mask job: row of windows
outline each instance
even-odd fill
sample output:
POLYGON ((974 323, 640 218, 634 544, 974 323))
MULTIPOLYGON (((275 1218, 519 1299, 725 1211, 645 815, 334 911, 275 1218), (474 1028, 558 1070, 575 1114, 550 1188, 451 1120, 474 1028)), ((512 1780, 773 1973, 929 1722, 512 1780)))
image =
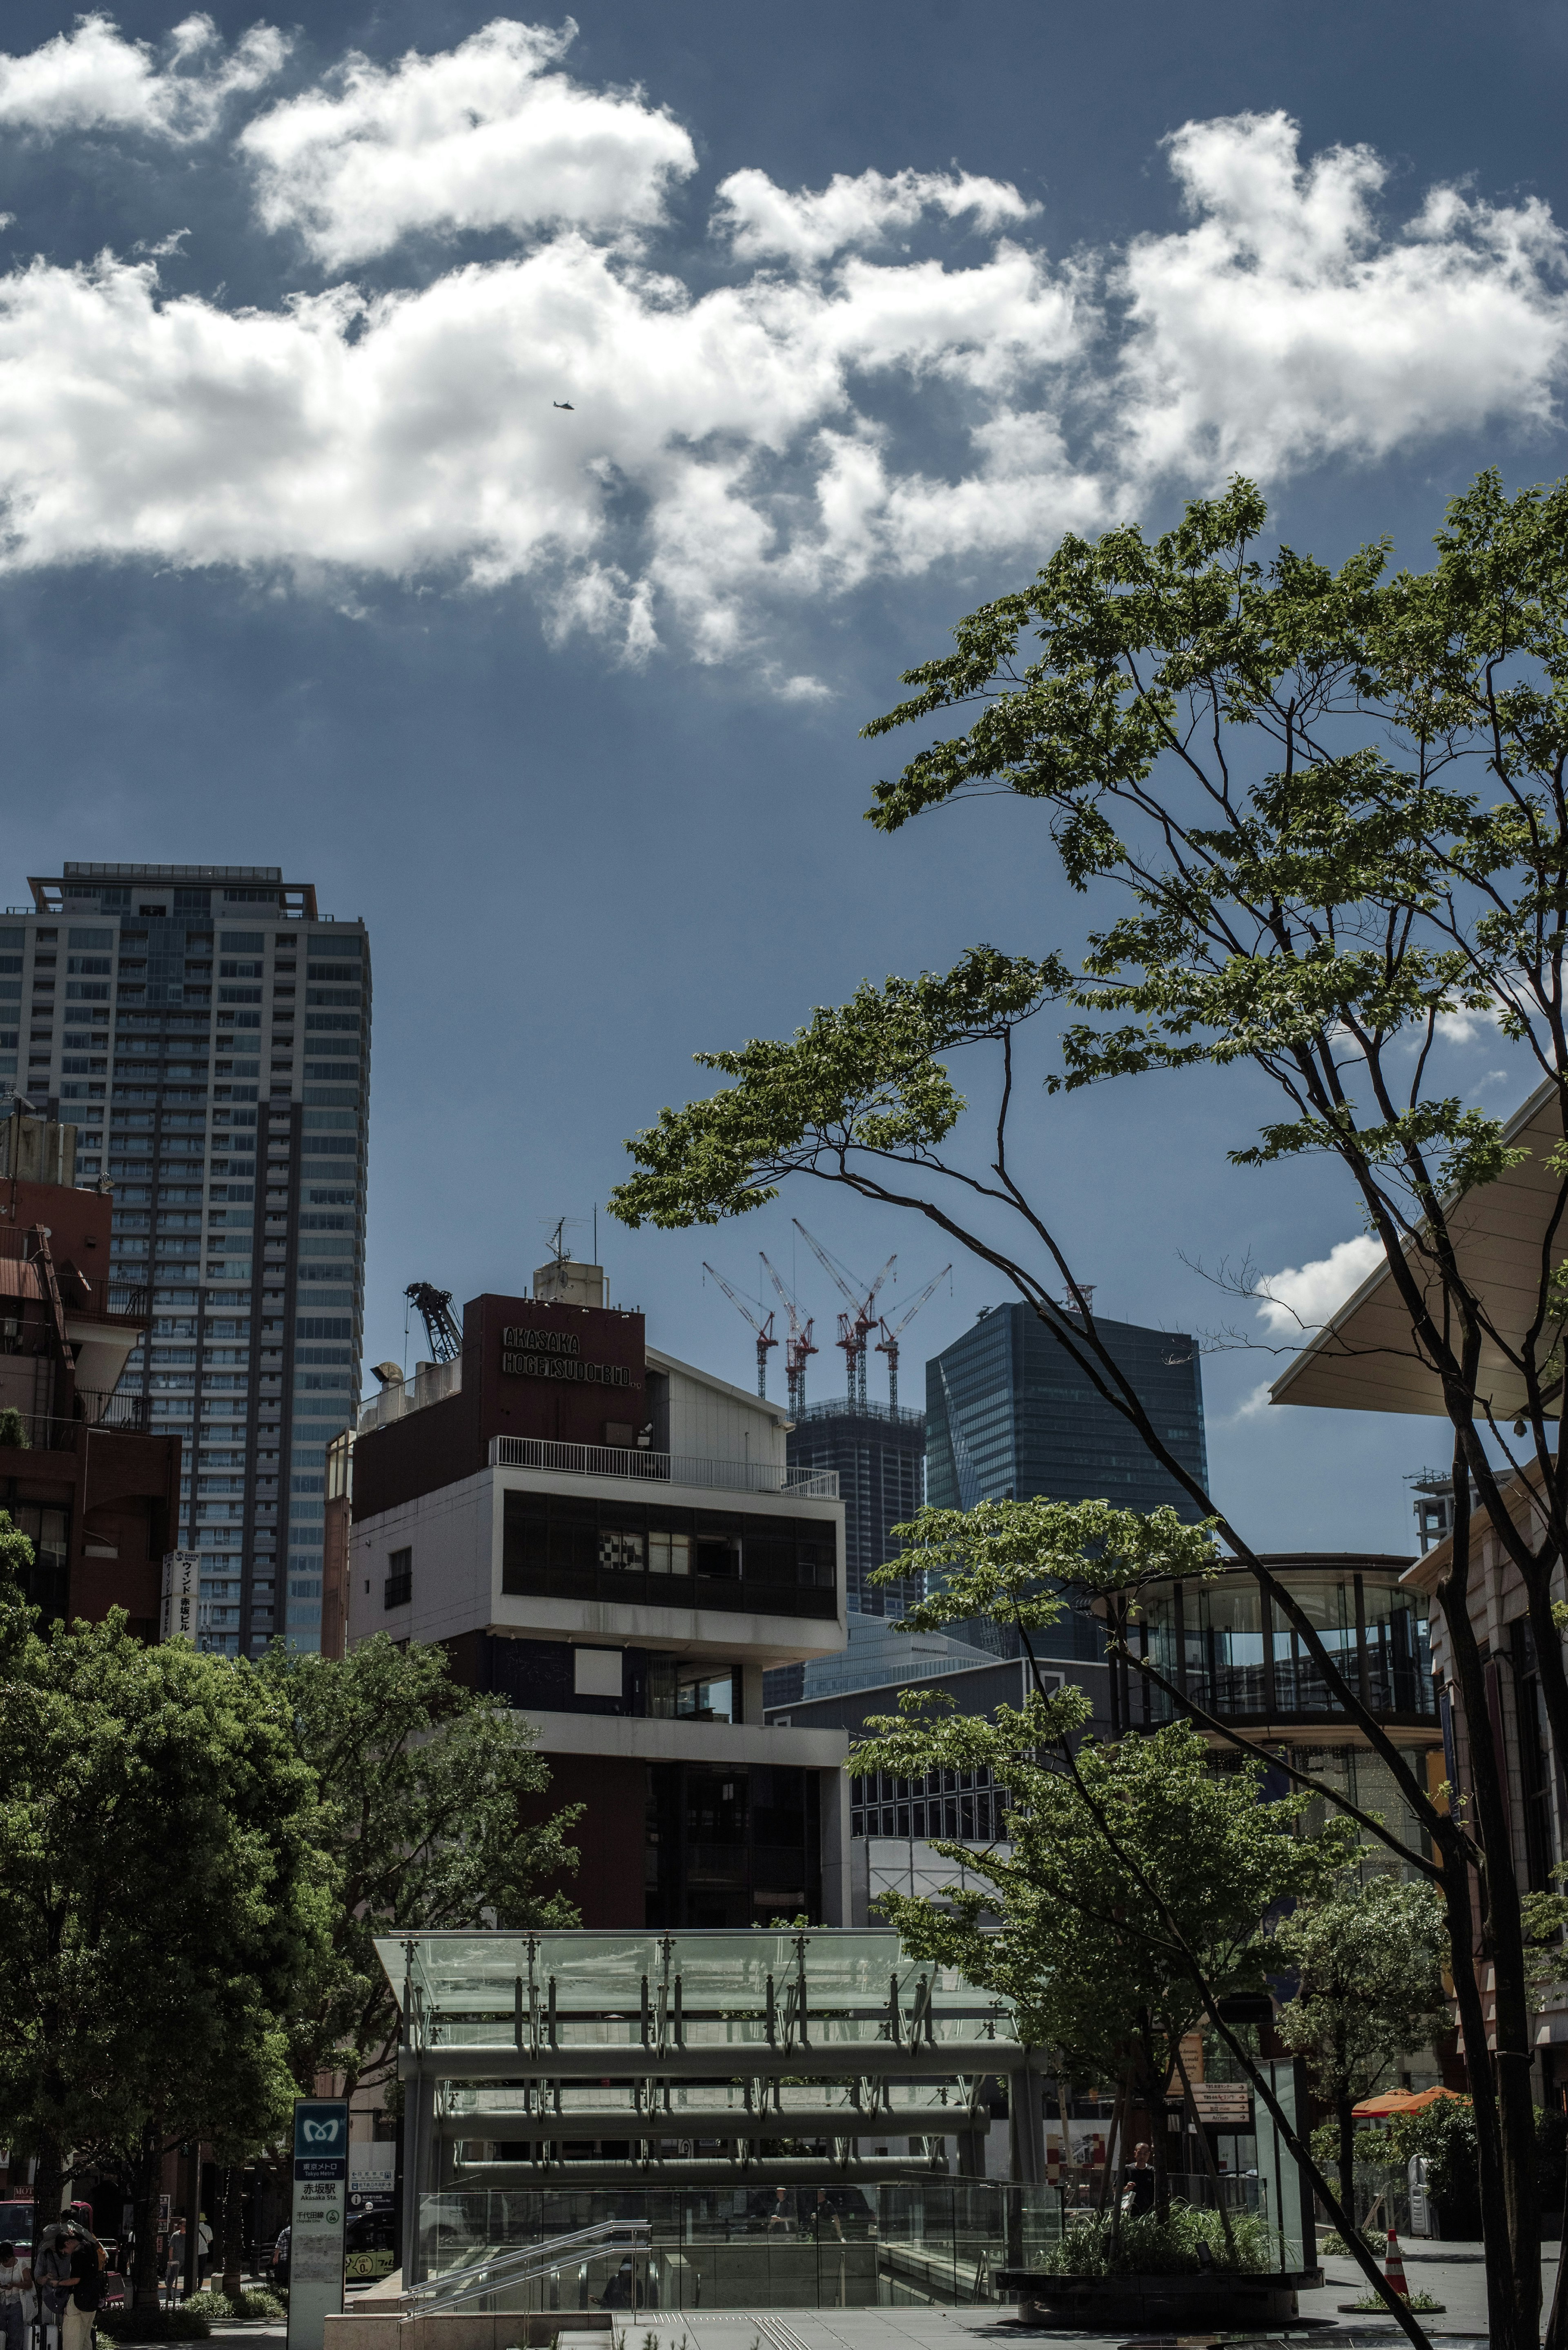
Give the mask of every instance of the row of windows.
POLYGON ((890 1837, 987 1843, 1006 1835, 1006 1797, 1003 1790, 962 1796, 922 1799, 902 1804, 851 1809, 853 1837, 890 1837))
POLYGON ((504 1496, 503 1590, 520 1593, 532 1586, 524 1578, 538 1571, 596 1572, 754 1582, 832 1591, 837 1572, 834 1528, 818 1521, 614 1503, 512 1492, 504 1496))

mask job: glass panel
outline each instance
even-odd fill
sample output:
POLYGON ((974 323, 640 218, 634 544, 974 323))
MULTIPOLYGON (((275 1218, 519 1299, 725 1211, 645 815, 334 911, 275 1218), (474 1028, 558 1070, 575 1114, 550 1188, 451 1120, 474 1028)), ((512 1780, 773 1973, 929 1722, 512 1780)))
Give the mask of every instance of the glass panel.
MULTIPOLYGON (((1357 1669, 1355 1586, 1351 1576, 1341 1574, 1308 1574, 1291 1571, 1288 1579, 1290 1592, 1352 1689, 1355 1688, 1357 1669)), ((1276 1607, 1273 1613, 1275 1704, 1281 1714, 1293 1712, 1323 1713, 1340 1710, 1317 1660, 1311 1655, 1301 1636, 1276 1607)))
POLYGON ((1210 1586, 1187 1585, 1183 1591, 1188 1691, 1209 1711, 1262 1717, 1266 1711, 1261 1596, 1251 1581, 1228 1577, 1210 1586))

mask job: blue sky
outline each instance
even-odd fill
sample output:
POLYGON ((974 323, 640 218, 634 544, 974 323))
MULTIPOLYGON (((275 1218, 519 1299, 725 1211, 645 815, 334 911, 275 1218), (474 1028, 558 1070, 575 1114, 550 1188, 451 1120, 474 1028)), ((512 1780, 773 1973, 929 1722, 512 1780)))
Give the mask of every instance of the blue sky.
MULTIPOLYGON (((0 467, 10 514, 0 578, 10 899, 67 856, 277 863, 371 926, 376 971, 368 1358, 403 1353, 403 1284, 521 1289, 558 1215, 583 1255, 629 1131, 699 1086, 692 1050, 784 1030, 866 976, 942 965, 975 938, 1036 951, 1077 934, 1030 810, 990 802, 879 838, 861 814, 891 754, 856 737, 962 610, 1027 577, 1060 532, 1135 515, 1158 526, 1238 465, 1264 481, 1282 535, 1330 559, 1386 529, 1417 561, 1449 495, 1488 462, 1519 483, 1562 472, 1564 16, 1540 6, 1420 7, 863 5, 583 7, 576 23, 453 5, 313 9, 307 26, 139 5, 86 23, 26 0, 6 11, 0 96, 0 467)), ((1139 1084, 1029 1114, 1035 1180, 1109 1312, 1180 1328, 1256 1321, 1184 1263, 1248 1257, 1269 1273, 1320 1263, 1359 1226, 1331 1175, 1229 1170, 1264 1099, 1243 1077, 1139 1084)), ((1272 1357, 1221 1351, 1204 1368, 1217 1491, 1260 1546, 1405 1547, 1404 1476, 1440 1450, 1438 1425, 1255 1409, 1272 1357)), ((943 1262, 924 1235, 807 1190, 739 1226, 688 1237, 599 1230, 617 1298, 645 1306, 659 1341, 750 1380, 750 1333, 700 1273, 703 1256, 753 1290, 759 1244, 788 1267, 793 1212, 868 1272, 897 1246, 906 1298, 943 1262)), ((909 1334, 904 1382, 995 1293, 962 1263, 909 1334)), ((1450 1045, 1455 1085, 1501 1108, 1526 1090, 1493 1039, 1450 1045)), ((802 1291, 825 1328, 837 1303, 798 1251, 802 1291)))

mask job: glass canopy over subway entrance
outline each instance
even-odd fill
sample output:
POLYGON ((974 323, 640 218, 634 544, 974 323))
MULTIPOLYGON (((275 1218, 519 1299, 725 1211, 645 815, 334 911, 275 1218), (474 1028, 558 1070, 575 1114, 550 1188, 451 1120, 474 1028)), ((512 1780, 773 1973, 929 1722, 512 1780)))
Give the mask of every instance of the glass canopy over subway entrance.
MULTIPOLYGON (((657 1933, 421 1933, 379 1939, 375 1947, 402 2013, 399 2069, 404 2090, 402 2289, 407 2307, 433 2293, 501 2308, 602 2306, 671 2307, 982 2301, 1000 2297, 998 2276, 1056 2241, 1076 2199, 1074 2170, 1047 2134, 1050 2101, 1067 2127, 1047 2054, 1020 2043, 1010 2006, 951 1970, 906 1956, 895 1933, 812 1929, 657 1933), (583 2233, 607 2238, 599 2251, 576 2249, 583 2233), (616 2231, 641 2231, 629 2250, 616 2231)), ((1241 2210, 1282 2210, 1276 2182, 1231 2180, 1223 2199, 1241 2210)))
POLYGON ((484 2237, 494 2238, 495 2196, 658 2188, 762 2190, 779 2197, 859 2181, 887 2185, 984 2177, 992 2112, 1009 2089, 1009 2174, 1037 2184, 1045 2177, 1040 2062, 1017 2042, 1010 2008, 950 1970, 907 1958, 892 1932, 750 1929, 737 1932, 419 1934, 376 1942, 402 2014, 400 2069, 405 2090, 405 2282, 462 2251, 482 2199, 484 2237))

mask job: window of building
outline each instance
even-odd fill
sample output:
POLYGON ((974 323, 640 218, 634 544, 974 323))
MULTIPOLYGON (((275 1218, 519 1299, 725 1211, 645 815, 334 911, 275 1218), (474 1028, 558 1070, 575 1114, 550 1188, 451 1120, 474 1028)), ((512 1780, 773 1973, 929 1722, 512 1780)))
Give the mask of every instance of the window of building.
POLYGON ((411 1545, 389 1553, 388 1572, 384 1586, 384 1609, 390 1610, 411 1602, 412 1565, 411 1545))
POLYGON ((706 1586, 697 1604, 733 1607, 760 1603, 790 1613, 832 1616, 836 1606, 835 1538, 832 1523, 762 1514, 677 1510, 513 1491, 504 1500, 503 1591, 509 1594, 594 1590, 601 1576, 607 1598, 629 1576, 684 1576, 706 1586))

